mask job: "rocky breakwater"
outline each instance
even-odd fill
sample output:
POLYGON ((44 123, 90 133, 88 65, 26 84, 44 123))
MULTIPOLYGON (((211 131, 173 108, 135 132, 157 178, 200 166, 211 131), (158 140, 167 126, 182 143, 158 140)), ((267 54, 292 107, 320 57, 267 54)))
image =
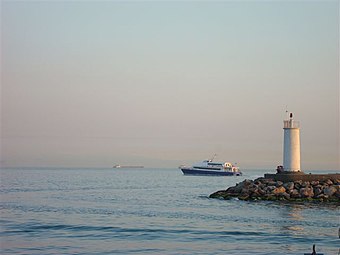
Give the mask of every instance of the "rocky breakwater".
POLYGON ((225 190, 221 190, 214 193, 209 196, 211 198, 219 198, 226 199, 237 198, 241 200, 265 200, 274 201, 278 200, 287 201, 308 201, 331 202, 340 203, 340 180, 334 180, 310 181, 303 181, 299 180, 292 182, 288 182, 276 181, 272 179, 267 179, 262 177, 253 181, 247 179, 225 190))

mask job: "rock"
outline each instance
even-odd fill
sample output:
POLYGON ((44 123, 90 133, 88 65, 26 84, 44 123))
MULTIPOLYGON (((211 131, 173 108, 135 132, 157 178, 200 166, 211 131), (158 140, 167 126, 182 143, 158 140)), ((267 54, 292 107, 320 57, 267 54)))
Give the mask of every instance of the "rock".
POLYGON ((313 191, 314 193, 314 197, 316 197, 322 193, 322 189, 319 187, 314 187, 313 191))
POLYGON ((276 189, 276 186, 267 186, 265 190, 267 194, 268 193, 272 193, 273 190, 276 189))
POLYGON ((272 192, 274 195, 278 195, 286 192, 286 189, 282 186, 280 187, 275 188, 272 192))
POLYGON ((253 183, 253 181, 248 179, 245 179, 243 182, 245 186, 248 186, 253 183))
POLYGON ((333 183, 332 180, 328 179, 326 180, 321 182, 321 184, 330 186, 334 184, 333 183))
POLYGON ((330 180, 327 180, 326 184, 328 184, 330 186, 334 184, 332 180, 328 179, 330 180))
POLYGON ((297 184, 302 185, 303 181, 302 183, 302 180, 298 180, 294 181, 294 184, 297 184))
POLYGON ((254 184, 258 185, 262 184, 261 179, 259 178, 255 180, 254 183, 254 184))
POLYGON ((291 198, 301 198, 301 196, 298 190, 296 189, 290 190, 290 194, 289 192, 291 198))
POLYGON ((300 180, 296 181, 294 183, 294 188, 298 190, 300 189, 302 185, 302 181, 300 180))
POLYGON ((301 188, 300 190, 300 194, 302 198, 310 198, 314 196, 314 193, 312 188, 307 187, 305 188, 301 188))
POLYGON ((242 190, 247 188, 252 182, 252 181, 247 179, 242 182, 236 185, 235 190, 235 192, 240 193, 242 190))
POLYGON ((263 191, 266 187, 266 185, 262 183, 258 185, 258 188, 262 189, 263 191))
POLYGON ((335 192, 334 196, 339 199, 340 199, 340 191, 336 191, 338 192, 335 192))
POLYGON ((312 181, 310 184, 313 186, 315 186, 319 185, 319 181, 312 181))
POLYGON ((260 187, 258 190, 258 194, 262 196, 267 193, 262 189, 260 187))
POLYGON ((275 186, 278 187, 282 186, 283 184, 283 182, 281 181, 277 181, 275 186))
POLYGON ((276 188, 276 182, 274 180, 270 180, 269 182, 268 180, 267 186, 275 186, 276 188))
POLYGON ((227 193, 223 190, 215 192, 208 197, 213 198, 221 198, 222 196, 222 199, 225 195, 227 193))
POLYGON ((324 194, 330 197, 337 192, 337 188, 334 186, 329 186, 331 187, 326 187, 323 191, 324 194))
POLYGON ((301 186, 301 187, 306 188, 306 187, 310 187, 310 182, 306 181, 302 183, 301 186))
POLYGON ((236 188, 234 185, 233 187, 229 187, 226 191, 226 193, 232 194, 236 194, 237 192, 236 193, 236 188))
POLYGON ((290 200, 290 195, 286 192, 282 192, 284 193, 281 193, 278 195, 286 200, 290 200))
POLYGON ((254 186, 249 187, 248 193, 251 195, 255 194, 253 193, 258 194, 258 187, 256 185, 252 185, 254 186))
POLYGON ((244 195, 245 195, 250 193, 249 188, 250 187, 246 187, 242 188, 242 189, 240 193, 244 195))
POLYGON ((289 183, 284 183, 283 186, 286 190, 293 190, 294 188, 294 182, 287 182, 289 183))
POLYGON ((233 191, 236 193, 240 193, 241 192, 243 187, 243 183, 241 183, 237 184, 237 185, 233 187, 233 191))
POLYGON ((275 196, 271 194, 265 194, 264 197, 265 200, 273 201, 277 200, 277 196, 275 196))
POLYGON ((321 194, 316 197, 318 199, 328 199, 328 196, 324 194, 321 194))
POLYGON ((323 188, 325 187, 320 184, 317 185, 313 187, 316 188, 320 188, 321 190, 325 189, 323 188))

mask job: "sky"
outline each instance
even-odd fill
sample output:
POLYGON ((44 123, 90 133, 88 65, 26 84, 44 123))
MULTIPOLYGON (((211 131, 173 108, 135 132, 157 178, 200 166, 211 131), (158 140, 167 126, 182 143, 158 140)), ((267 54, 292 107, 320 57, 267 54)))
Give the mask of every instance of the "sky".
POLYGON ((41 166, 80 167, 110 167, 115 164, 142 165, 146 167, 176 167, 181 164, 189 165, 217 154, 217 160, 236 162, 240 168, 255 169, 274 169, 282 163, 283 145, 283 120, 289 110, 301 124, 301 170, 320 170, 340 169, 339 128, 339 0, 299 1, 111 1, 16 1, 1 0, 1 167, 41 166))

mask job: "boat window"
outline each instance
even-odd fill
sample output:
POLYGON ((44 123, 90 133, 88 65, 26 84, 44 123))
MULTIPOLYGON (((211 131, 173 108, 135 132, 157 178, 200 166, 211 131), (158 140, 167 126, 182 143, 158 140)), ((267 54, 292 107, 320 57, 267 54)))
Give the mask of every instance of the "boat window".
POLYGON ((220 163, 208 163, 208 165, 217 166, 222 166, 222 164, 220 163))

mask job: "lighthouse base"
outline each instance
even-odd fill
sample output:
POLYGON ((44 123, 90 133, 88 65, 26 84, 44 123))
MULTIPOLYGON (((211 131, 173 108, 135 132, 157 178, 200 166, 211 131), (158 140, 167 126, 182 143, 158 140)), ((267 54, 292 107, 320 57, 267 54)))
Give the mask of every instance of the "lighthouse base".
POLYGON ((282 173, 272 174, 265 174, 264 177, 266 179, 272 179, 276 181, 288 182, 292 182, 300 180, 303 181, 324 181, 329 179, 333 181, 340 180, 340 175, 339 173, 333 174, 306 174, 302 172, 280 172, 282 173))

